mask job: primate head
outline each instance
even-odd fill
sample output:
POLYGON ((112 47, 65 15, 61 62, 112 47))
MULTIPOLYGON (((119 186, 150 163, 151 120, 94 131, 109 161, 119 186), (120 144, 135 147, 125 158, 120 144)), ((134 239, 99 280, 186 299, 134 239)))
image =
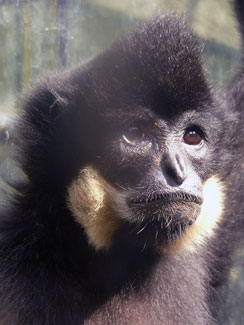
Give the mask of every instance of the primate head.
POLYGON ((193 248, 213 232, 222 212, 222 187, 217 176, 223 160, 218 148, 220 141, 224 141, 224 123, 227 119, 225 111, 213 96, 203 70, 200 56, 201 48, 183 21, 172 14, 140 24, 135 31, 130 33, 84 65, 72 71, 53 76, 37 87, 25 103, 25 110, 20 125, 21 137, 24 138, 22 149, 24 154, 23 166, 33 186, 33 191, 38 187, 42 186, 44 195, 51 197, 62 196, 73 217, 80 223, 91 245, 97 249, 109 249, 116 241, 118 234, 125 232, 134 237, 136 245, 165 248, 180 247, 193 248))

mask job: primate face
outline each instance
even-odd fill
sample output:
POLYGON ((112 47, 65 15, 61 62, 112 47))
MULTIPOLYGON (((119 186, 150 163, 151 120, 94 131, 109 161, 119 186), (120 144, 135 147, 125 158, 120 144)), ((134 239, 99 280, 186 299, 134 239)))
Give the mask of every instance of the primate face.
POLYGON ((211 131, 205 109, 184 111, 167 119, 147 108, 137 108, 134 115, 125 111, 110 113, 113 122, 112 126, 107 123, 101 145, 91 164, 82 169, 77 181, 73 182, 69 190, 69 205, 73 213, 86 231, 91 244, 98 248, 110 247, 118 231, 123 228, 135 237, 135 242, 139 245, 171 247, 193 246, 192 241, 200 243, 205 234, 211 233, 222 211, 222 193, 219 181, 211 177, 211 166, 213 141, 218 141, 218 133, 214 131, 214 140, 211 131), (123 116, 128 113, 127 119, 123 116))
POLYGON ((115 123, 118 130, 109 140, 104 153, 98 160, 96 167, 107 181, 114 188, 108 192, 113 199, 114 211, 121 220, 133 225, 137 236, 146 239, 148 243, 156 244, 169 243, 180 236, 184 229, 194 224, 201 211, 203 200, 203 166, 207 164, 209 153, 209 147, 207 131, 204 127, 206 123, 199 112, 193 111, 186 111, 168 120, 161 118, 147 108, 136 109, 135 120, 131 116, 129 126, 119 126, 119 122, 115 123), (137 114, 141 117, 139 120, 137 114))
POLYGON ((85 75, 86 80, 82 83, 87 112, 95 114, 83 127, 90 144, 90 158, 81 170, 78 177, 68 189, 68 204, 73 214, 85 230, 91 244, 98 249, 110 247, 117 231, 127 228, 142 245, 167 246, 187 234, 193 232, 197 242, 201 241, 204 232, 211 232, 221 211, 221 195, 216 179, 212 180, 212 154, 220 136, 221 122, 218 117, 216 104, 205 78, 200 59, 200 50, 192 34, 186 30, 185 25, 174 17, 164 17, 145 24, 93 60, 87 68, 85 75), (216 193, 215 203, 218 208, 213 214, 206 212, 206 192, 203 188, 211 186, 216 193), (195 225, 199 225, 197 231, 195 225))
MULTIPOLYGON (((197 166, 201 165, 207 154, 207 140, 203 131, 199 126, 190 124, 182 125, 182 121, 175 123, 155 118, 147 123, 138 122, 128 127, 122 134, 119 140, 118 155, 123 163, 116 166, 112 182, 117 187, 120 194, 117 203, 120 211, 126 211, 121 217, 137 225, 138 230, 148 236, 147 231, 156 232, 158 243, 167 243, 178 237, 185 228, 193 224, 200 213, 203 198, 202 181, 197 172, 197 166)), ((155 237, 151 233, 151 239, 155 242, 155 237)))

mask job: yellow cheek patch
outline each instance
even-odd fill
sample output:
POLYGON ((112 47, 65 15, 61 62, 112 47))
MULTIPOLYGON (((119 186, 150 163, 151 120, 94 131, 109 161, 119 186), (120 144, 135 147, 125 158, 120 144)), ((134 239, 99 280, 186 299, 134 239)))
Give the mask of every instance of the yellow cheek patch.
POLYGON ((185 250, 193 252, 209 238, 213 236, 216 228, 221 219, 224 209, 224 191, 223 186, 216 176, 215 176, 208 179, 205 183, 203 187, 203 202, 200 214, 194 224, 185 230, 181 237, 176 240, 163 248, 163 250, 170 253, 185 250))
POLYGON ((101 177, 95 169, 91 167, 88 167, 82 170, 78 178, 72 183, 68 189, 68 195, 67 199, 68 205, 77 222, 84 228, 88 238, 89 243, 94 246, 97 250, 102 249, 108 249, 110 246, 114 235, 119 225, 119 221, 116 217, 112 205, 111 195, 112 189, 110 185, 101 177))
MULTIPOLYGON (((114 208, 114 199, 116 196, 115 189, 110 186, 99 174, 93 167, 88 167, 81 171, 77 179, 72 183, 68 189, 68 195, 67 199, 68 205, 77 222, 84 228, 90 244, 97 250, 104 249, 109 249, 113 240, 115 234, 120 224, 119 218, 116 215, 114 208)), ((168 245, 163 247, 164 251, 170 253, 176 253, 180 251, 186 251, 193 252, 209 238, 213 236, 216 228, 221 219, 224 209, 224 189, 217 177, 212 177, 205 182, 203 189, 203 202, 201 211, 195 223, 184 231, 180 238, 179 238, 168 245)))

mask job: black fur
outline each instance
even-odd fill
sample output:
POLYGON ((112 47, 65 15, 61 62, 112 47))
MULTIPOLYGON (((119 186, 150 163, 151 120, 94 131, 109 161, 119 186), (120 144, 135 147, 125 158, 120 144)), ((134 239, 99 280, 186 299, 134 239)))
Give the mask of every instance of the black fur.
MULTIPOLYGON (((241 177, 237 171, 241 170, 243 147, 240 126, 240 112, 224 99, 220 99, 214 94, 205 77, 200 58, 201 49, 181 18, 170 14, 139 25, 137 29, 83 66, 52 76, 36 86, 23 101, 23 112, 17 127, 20 142, 19 157, 21 166, 30 181, 2 207, 0 223, 0 268, 1 324, 46 324, 188 324, 214 324, 214 310, 218 307, 214 289, 225 279, 229 265, 229 257, 243 228, 241 199, 241 177), (163 221, 154 223, 150 221, 146 230, 137 236, 134 229, 126 218, 117 232, 111 249, 107 251, 96 251, 87 241, 86 235, 81 227, 74 219, 66 203, 67 189, 80 170, 89 165, 95 166, 106 180, 118 189, 124 187, 131 190, 132 203, 137 204, 135 193, 141 197, 148 195, 143 201, 151 200, 150 193, 159 189, 162 184, 156 176, 158 171, 152 164, 151 156, 129 158, 120 151, 116 140, 124 134, 131 124, 154 121, 156 117, 162 124, 163 133, 155 131, 154 138, 156 142, 162 144, 180 122, 184 126, 197 125, 204 129, 206 137, 206 154, 199 158, 198 154, 187 156, 188 166, 202 183, 212 175, 218 175, 226 187, 225 212, 214 237, 200 246, 195 252, 181 251, 171 254, 159 252, 154 245, 169 243, 181 235, 179 227, 189 227, 195 220, 188 220, 187 215, 174 221, 167 231, 163 221), (162 231, 160 241, 155 236, 157 230, 162 231)), ((170 162, 162 166, 171 182, 179 183, 179 188, 184 182, 184 177, 176 173, 170 162)), ((198 188, 187 189, 187 194, 181 194, 181 200, 200 203, 198 188)), ((140 217, 144 213, 137 207, 134 214, 136 227, 141 227, 140 217)), ((178 199, 177 194, 170 196, 169 202, 178 199)), ((156 198, 166 198, 160 192, 156 198)), ((177 143, 172 150, 177 153, 177 143)))

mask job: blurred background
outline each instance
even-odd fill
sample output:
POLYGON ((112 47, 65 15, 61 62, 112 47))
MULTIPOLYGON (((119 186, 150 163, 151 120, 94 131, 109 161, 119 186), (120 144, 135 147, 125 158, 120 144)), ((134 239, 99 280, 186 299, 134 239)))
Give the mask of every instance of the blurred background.
MULTIPOLYGON (((147 19, 160 13, 172 10, 186 14, 188 22, 204 46, 203 59, 209 77, 215 87, 219 88, 231 77, 238 66, 240 41, 237 30, 237 25, 230 4, 231 0, 115 0, 0 0, 0 163, 0 198, 10 191, 16 190, 14 184, 15 180, 24 180, 25 176, 15 163, 13 157, 14 142, 13 131, 16 114, 19 110, 18 103, 20 94, 27 90, 31 83, 51 72, 77 65, 92 57, 142 20, 147 19)), ((219 324, 228 324, 235 325, 244 324, 244 312, 243 308, 244 294, 244 266, 243 249, 239 249, 233 257, 235 263, 230 276, 229 282, 220 294, 226 301, 219 312, 219 324)))

